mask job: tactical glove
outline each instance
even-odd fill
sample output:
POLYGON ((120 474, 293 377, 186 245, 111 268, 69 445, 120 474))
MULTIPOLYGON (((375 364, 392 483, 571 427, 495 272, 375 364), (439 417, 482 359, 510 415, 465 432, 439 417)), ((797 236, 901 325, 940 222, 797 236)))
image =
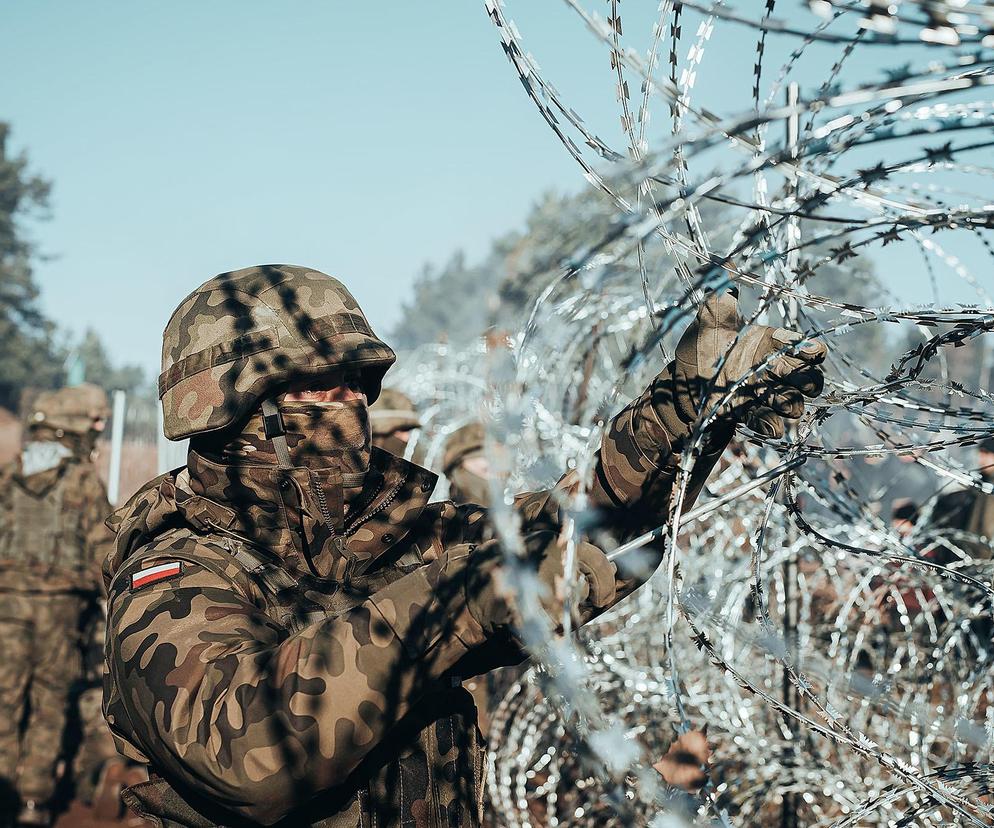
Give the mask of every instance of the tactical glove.
POLYGON ((815 398, 823 391, 824 379, 821 366, 827 354, 827 348, 821 342, 810 342, 795 351, 778 355, 763 368, 755 370, 774 354, 803 339, 801 335, 786 329, 760 325, 745 326, 737 304, 737 290, 721 293, 711 293, 677 344, 675 359, 650 387, 648 397, 654 413, 671 437, 679 439, 689 434, 691 425, 702 415, 710 415, 712 410, 742 377, 748 377, 721 406, 717 413, 717 424, 728 426, 743 422, 762 436, 779 439, 784 433, 784 418, 797 419, 803 414, 805 397, 815 398))
MULTIPOLYGON (((472 641, 463 640, 467 645, 475 646, 498 632, 519 623, 520 612, 509 585, 504 577, 505 561, 497 540, 492 540, 477 546, 463 545, 447 550, 443 577, 461 578, 467 609, 479 631, 472 641)), ((534 567, 538 578, 543 585, 542 605, 554 621, 558 621, 562 605, 564 547, 559 544, 557 534, 551 531, 530 533, 525 539, 526 563, 534 567)), ((576 549, 580 583, 579 605, 584 610, 600 610, 613 605, 616 591, 616 568, 601 550, 589 543, 581 542, 576 549)))
MULTIPOLYGON (((555 621, 559 619, 564 596, 564 562, 566 551, 556 532, 545 530, 531 533, 525 538, 526 554, 532 566, 536 566, 538 577, 547 590, 543 598, 543 606, 555 621)), ((613 605, 616 594, 617 568, 597 546, 582 540, 576 547, 577 569, 581 577, 578 586, 577 605, 599 610, 613 605)))

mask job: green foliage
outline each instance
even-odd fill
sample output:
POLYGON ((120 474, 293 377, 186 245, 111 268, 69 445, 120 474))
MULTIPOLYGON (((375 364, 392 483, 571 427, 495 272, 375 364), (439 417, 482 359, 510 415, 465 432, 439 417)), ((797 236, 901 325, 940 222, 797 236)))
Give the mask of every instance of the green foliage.
MULTIPOLYGON (((53 322, 45 317, 39 306, 39 289, 35 281, 32 266, 41 253, 24 228, 24 219, 47 217, 51 183, 31 171, 25 153, 11 155, 8 144, 9 125, 0 121, 0 405, 17 412, 24 391, 58 387, 67 381, 65 369, 67 354, 64 339, 53 322)), ((118 388, 133 392, 143 388, 145 379, 141 369, 133 366, 113 367, 96 332, 89 330, 76 350, 85 370, 85 379, 111 390, 118 388)))
POLYGON ((479 335, 491 324, 514 326, 523 318, 538 292, 564 260, 585 246, 603 238, 618 212, 608 196, 591 187, 577 194, 565 196, 548 193, 540 197, 527 216, 524 229, 505 232, 496 239, 481 262, 470 265, 461 251, 455 253, 443 267, 425 266, 415 285, 413 299, 404 305, 402 322, 391 332, 392 340, 403 349, 442 339, 461 344, 479 335))
POLYGON ((26 387, 53 387, 61 382, 63 355, 55 340, 55 326, 44 317, 38 306, 38 289, 32 275, 32 260, 37 254, 36 247, 23 230, 22 221, 26 216, 43 214, 47 207, 51 184, 28 170, 28 162, 24 154, 13 156, 8 151, 9 125, 0 122, 0 404, 13 410, 18 408, 21 391, 26 387))
MULTIPOLYGON (((563 273, 567 264, 603 244, 622 215, 612 199, 592 185, 573 195, 544 194, 532 207, 521 230, 506 232, 497 237, 481 261, 472 265, 460 251, 442 267, 425 266, 415 285, 413 298, 404 305, 402 320, 392 333, 392 341, 405 350, 430 342, 446 340, 459 346, 484 333, 489 326, 516 331, 525 320, 536 298, 552 279, 563 273)), ((804 249, 800 272, 817 262, 817 268, 804 280, 807 290, 838 300, 873 306, 883 302, 886 294, 867 255, 848 256, 844 262, 826 261, 831 251, 826 244, 804 249)), ((893 348, 882 325, 855 326, 845 339, 848 353, 859 355, 858 364, 880 376, 887 372, 893 348)), ((738 220, 731 208, 713 200, 699 204, 700 219, 713 250, 727 249, 738 220)), ((658 237, 650 237, 645 244, 642 260, 652 287, 659 284, 658 274, 672 275, 675 263, 658 237)), ((640 290, 636 253, 623 247, 608 278, 619 280, 627 289, 640 290)), ((827 313, 811 312, 801 323, 803 327, 821 327, 837 317, 836 310, 827 313)), ((761 293, 747 290, 743 298, 743 309, 751 313, 761 293)), ((802 226, 805 239, 816 234, 817 226, 802 226)), ((661 197, 661 184, 654 193, 661 197)), ((609 246, 604 252, 618 253, 609 246)))
POLYGON ((499 263, 492 254, 481 264, 474 266, 468 265, 463 251, 457 251, 442 268, 424 265, 421 275, 415 282, 413 299, 403 307, 403 320, 392 332, 392 342, 402 348, 412 348, 424 343, 445 339, 461 344, 480 334, 486 326, 500 276, 499 263))
POLYGON ((134 365, 113 366, 95 329, 88 327, 82 340, 75 349, 75 355, 83 364, 85 381, 99 385, 108 391, 115 390, 124 390, 131 395, 149 392, 144 372, 141 367, 134 365))

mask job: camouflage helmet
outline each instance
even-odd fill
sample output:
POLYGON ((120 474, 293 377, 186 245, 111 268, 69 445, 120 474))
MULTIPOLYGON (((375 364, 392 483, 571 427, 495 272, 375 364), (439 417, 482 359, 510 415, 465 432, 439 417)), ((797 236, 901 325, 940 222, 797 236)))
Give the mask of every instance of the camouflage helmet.
POLYGON ((420 428, 421 424, 418 414, 412 401, 407 395, 393 388, 384 388, 375 405, 371 406, 369 413, 374 436, 380 436, 387 435, 399 430, 420 428))
POLYGON ((77 434, 86 434, 93 429, 94 420, 107 419, 110 415, 108 397, 103 389, 91 383, 84 383, 77 386, 62 388, 58 390, 40 392, 27 412, 26 424, 30 428, 46 427, 58 431, 77 434))
POLYGON ((468 455, 483 449, 485 441, 484 425, 480 422, 471 422, 454 431, 446 440, 443 458, 443 472, 447 474, 462 460, 468 455))
POLYGON ((181 302, 167 324, 163 336, 162 369, 157 385, 162 404, 165 436, 174 440, 226 429, 253 413, 264 399, 286 383, 349 368, 359 370, 370 403, 377 398, 384 373, 396 359, 394 352, 374 334, 355 299, 340 281, 316 270, 290 265, 261 265, 218 275, 200 286, 181 302))

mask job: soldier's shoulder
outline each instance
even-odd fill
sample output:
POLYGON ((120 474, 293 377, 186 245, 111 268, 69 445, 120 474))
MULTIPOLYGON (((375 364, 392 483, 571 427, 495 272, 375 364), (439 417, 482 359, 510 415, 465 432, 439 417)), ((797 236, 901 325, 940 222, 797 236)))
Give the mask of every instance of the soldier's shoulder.
POLYGON ((210 584, 213 588, 228 588, 247 597, 254 591, 245 571, 230 552, 223 537, 203 536, 185 526, 165 530, 153 540, 134 550, 112 576, 109 593, 113 596, 159 582, 168 587, 210 584))

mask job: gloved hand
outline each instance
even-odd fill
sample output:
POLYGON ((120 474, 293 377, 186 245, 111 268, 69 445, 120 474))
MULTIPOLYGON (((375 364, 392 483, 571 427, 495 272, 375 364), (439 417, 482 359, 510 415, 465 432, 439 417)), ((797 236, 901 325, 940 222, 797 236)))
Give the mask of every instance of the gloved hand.
MULTIPOLYGON (((500 630, 518 623, 521 615, 514 596, 504 578, 504 557, 497 541, 493 540, 474 547, 457 546, 445 554, 452 559, 451 566, 463 569, 466 606, 485 639, 500 630)), ((538 531, 525 537, 527 563, 535 568, 536 573, 545 588, 541 603, 554 622, 558 622, 562 607, 564 549, 553 531, 538 531)), ((605 609, 614 602, 616 587, 616 568, 601 550, 589 543, 581 542, 576 549, 580 583, 579 605, 584 608, 605 609)))
POLYGON ((744 322, 738 310, 737 291, 733 289, 723 293, 710 293, 677 345, 675 361, 659 376, 650 389, 653 409, 672 437, 683 437, 700 414, 707 414, 744 375, 751 374, 718 411, 718 422, 732 425, 743 422, 762 436, 779 439, 784 433, 784 418, 797 419, 803 414, 805 397, 815 398, 823 391, 824 379, 821 366, 828 352, 822 342, 810 342, 794 352, 777 356, 764 369, 751 373, 769 357, 804 337, 786 329, 754 324, 743 330, 744 322), (725 356, 719 370, 715 366, 725 356))
MULTIPOLYGON (((547 590, 542 600, 543 606, 555 622, 559 620, 565 595, 564 570, 565 546, 561 545, 557 533, 549 530, 535 531, 525 538, 526 552, 531 565, 536 567, 538 577, 547 590)), ((583 608, 604 609, 612 605, 615 599, 617 584, 617 568, 599 548, 587 541, 580 541, 576 546, 577 569, 580 576, 577 599, 578 606, 583 608)))

